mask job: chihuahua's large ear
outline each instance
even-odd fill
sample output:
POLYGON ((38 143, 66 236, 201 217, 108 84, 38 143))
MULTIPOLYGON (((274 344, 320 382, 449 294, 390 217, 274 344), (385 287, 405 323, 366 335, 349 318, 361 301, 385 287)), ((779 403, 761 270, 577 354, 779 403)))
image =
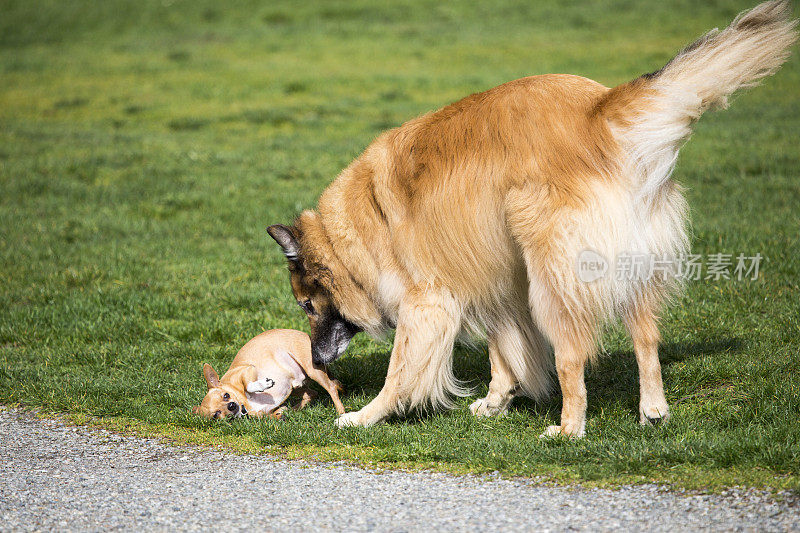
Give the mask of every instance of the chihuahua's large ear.
POLYGON ((200 410, 200 406, 194 406, 192 410, 192 414, 199 414, 200 410))
POLYGON ((220 385, 220 381, 218 375, 211 366, 206 362, 203 367, 203 375, 205 379, 209 389, 217 387, 220 385))
POLYGON ((299 245, 294 228, 280 224, 268 226, 267 231, 272 238, 280 245, 286 258, 292 262, 297 262, 299 258, 299 245))

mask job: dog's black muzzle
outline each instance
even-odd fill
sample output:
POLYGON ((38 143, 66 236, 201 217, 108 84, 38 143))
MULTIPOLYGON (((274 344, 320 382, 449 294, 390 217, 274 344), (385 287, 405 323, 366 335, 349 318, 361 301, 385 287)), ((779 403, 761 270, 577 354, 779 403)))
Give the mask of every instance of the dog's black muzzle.
POLYGON ((344 353, 354 335, 362 330, 359 327, 342 317, 338 312, 334 312, 317 323, 312 341, 312 362, 317 365, 328 365, 344 353))

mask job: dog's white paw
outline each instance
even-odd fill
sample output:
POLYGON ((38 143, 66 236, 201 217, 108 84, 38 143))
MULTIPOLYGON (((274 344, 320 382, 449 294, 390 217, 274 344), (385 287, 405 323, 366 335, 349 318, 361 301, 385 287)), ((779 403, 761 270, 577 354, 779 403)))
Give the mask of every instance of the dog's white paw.
POLYGON ((646 406, 640 404, 640 424, 646 426, 657 426, 666 423, 670 416, 669 408, 665 402, 659 402, 658 404, 646 406))
POLYGON ((539 436, 540 439, 549 439, 557 437, 562 436, 561 430, 561 426, 553 425, 547 427, 545 431, 541 434, 539 436))
POLYGON ((472 403, 469 408, 472 414, 479 417, 489 417, 499 415, 501 416, 507 413, 507 407, 496 406, 490 405, 486 398, 481 398, 472 403))
POLYGON ((570 438, 582 438, 586 432, 582 424, 579 429, 569 429, 565 430, 562 426, 556 425, 551 425, 538 437, 541 439, 549 439, 561 437, 570 438))
POLYGON ((470 410, 473 415, 478 416, 482 415, 484 410, 483 406, 484 404, 485 398, 480 398, 472 403, 469 407, 470 410))
POLYGON ((360 415, 358 410, 353 412, 349 412, 342 414, 339 418, 335 420, 335 425, 339 428, 350 427, 363 426, 360 420, 360 415))
POLYGON ((269 378, 265 378, 257 381, 250 382, 246 387, 247 392, 252 393, 257 393, 266 391, 274 386, 274 381, 269 378))

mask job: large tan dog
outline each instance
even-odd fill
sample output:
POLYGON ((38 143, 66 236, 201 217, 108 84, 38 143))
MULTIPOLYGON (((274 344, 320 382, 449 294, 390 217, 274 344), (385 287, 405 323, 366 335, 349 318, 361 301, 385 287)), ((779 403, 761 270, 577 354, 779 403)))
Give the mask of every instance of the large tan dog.
POLYGON ((628 256, 674 261, 687 251, 686 204, 679 186, 670 179, 680 146, 690 136, 692 124, 709 108, 726 106, 728 95, 778 70, 797 36, 789 2, 773 0, 738 16, 728 28, 707 33, 659 70, 611 89, 585 78, 568 75, 548 75, 523 78, 467 98, 382 134, 322 193, 317 210, 302 212, 292 227, 276 225, 268 229, 288 257, 292 290, 311 321, 313 360, 326 364, 342 353, 357 330, 377 335, 387 328, 397 327, 386 383, 377 397, 360 411, 343 414, 337 424, 369 426, 407 408, 423 404, 448 404, 449 394, 465 394, 451 372, 453 342, 461 331, 487 333, 492 376, 488 395, 470 406, 476 416, 503 413, 516 393, 538 398, 548 394, 552 364, 548 345, 552 345, 563 402, 560 425, 551 426, 544 435, 582 436, 585 428, 586 393, 583 369, 596 352, 601 325, 620 316, 632 337, 640 378, 640 422, 652 424, 668 417, 657 350, 659 308, 679 284, 673 268, 662 268, 649 275, 614 276, 628 256), (581 276, 583 262, 600 276, 581 276))
POLYGON ((212 419, 236 418, 247 415, 257 417, 279 417, 282 404, 293 394, 301 396, 299 407, 305 407, 317 394, 306 386, 306 378, 310 378, 322 386, 330 395, 339 414, 344 414, 344 408, 338 396, 341 386, 338 381, 331 379, 325 368, 312 364, 310 339, 307 334, 294 330, 275 329, 265 332, 253 338, 239 350, 227 372, 220 379, 210 364, 204 364, 203 374, 209 389, 200 405, 193 408, 193 413, 212 419))

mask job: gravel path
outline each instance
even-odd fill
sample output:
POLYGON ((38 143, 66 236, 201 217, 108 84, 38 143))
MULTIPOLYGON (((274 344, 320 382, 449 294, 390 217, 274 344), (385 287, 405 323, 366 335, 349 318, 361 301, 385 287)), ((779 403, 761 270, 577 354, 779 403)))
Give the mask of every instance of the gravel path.
POLYGON ((734 491, 721 496, 682 496, 654 486, 637 486, 614 491, 541 487, 525 481, 510 481, 489 477, 393 472, 376 473, 338 464, 318 464, 165 445, 155 440, 122 436, 99 430, 67 426, 55 420, 38 420, 25 412, 0 408, 0 440, 4 449, 0 471, 0 531, 137 529, 142 530, 260 529, 273 532, 290 528, 330 531, 513 530, 604 530, 693 531, 697 530, 764 531, 800 530, 800 503, 794 498, 778 504, 762 492, 734 491))

